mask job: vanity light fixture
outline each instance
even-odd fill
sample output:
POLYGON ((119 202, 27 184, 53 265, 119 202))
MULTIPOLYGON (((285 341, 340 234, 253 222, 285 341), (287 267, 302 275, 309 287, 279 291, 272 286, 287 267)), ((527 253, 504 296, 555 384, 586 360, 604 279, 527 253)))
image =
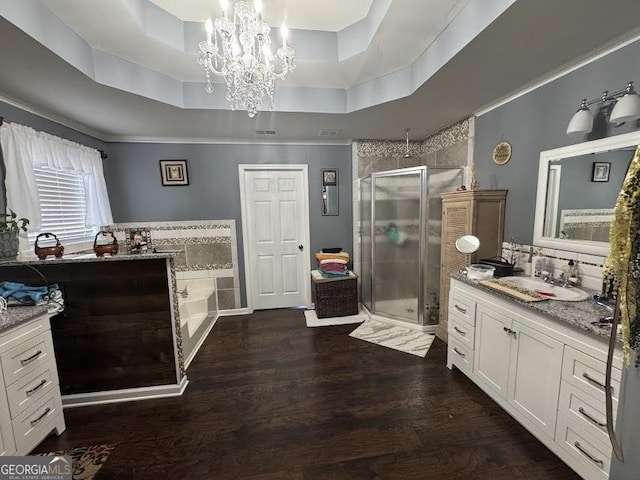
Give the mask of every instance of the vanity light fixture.
POLYGON ((567 128, 566 134, 577 133, 585 134, 592 131, 594 117, 588 107, 594 104, 599 103, 603 104, 605 115, 609 115, 609 122, 619 124, 640 118, 640 97, 636 92, 633 86, 633 82, 631 80, 624 89, 611 93, 604 91, 601 97, 591 100, 583 99, 578 110, 571 119, 567 128))

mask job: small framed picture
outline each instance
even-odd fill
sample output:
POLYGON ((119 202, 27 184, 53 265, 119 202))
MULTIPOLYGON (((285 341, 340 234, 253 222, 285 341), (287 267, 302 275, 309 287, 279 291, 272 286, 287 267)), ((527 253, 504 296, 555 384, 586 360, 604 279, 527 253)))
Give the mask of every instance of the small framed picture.
POLYGON ((131 254, 152 253, 152 247, 150 230, 147 228, 129 228, 125 229, 127 253, 131 254))
POLYGON ((337 185, 337 170, 335 169, 324 169, 322 170, 323 180, 323 186, 333 186, 337 185))
POLYGON ((189 185, 188 173, 186 160, 160 160, 160 165, 162 184, 164 186, 184 186, 189 185))
POLYGON ((608 182, 609 180, 610 169, 611 163, 609 162, 593 162, 592 175, 592 182, 608 182))

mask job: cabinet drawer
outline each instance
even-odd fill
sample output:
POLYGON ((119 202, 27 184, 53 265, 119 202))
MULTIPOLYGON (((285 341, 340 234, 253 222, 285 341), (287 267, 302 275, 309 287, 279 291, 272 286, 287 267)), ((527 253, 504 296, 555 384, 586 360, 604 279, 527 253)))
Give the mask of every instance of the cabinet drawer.
POLYGON ((0 357, 6 387, 11 385, 16 381, 39 368, 43 365, 54 361, 54 357, 53 346, 50 332, 46 331, 34 337, 3 353, 0 357))
POLYGON ((473 326, 475 325, 475 314, 476 302, 467 298, 457 290, 453 290, 449 300, 449 318, 454 314, 466 321, 473 326))
POLYGON ((49 394, 35 403, 26 410, 13 421, 13 428, 16 446, 18 452, 30 452, 55 426, 53 420, 62 414, 62 408, 60 396, 57 389, 53 389, 49 394))
POLYGON ((451 362, 454 365, 469 377, 471 377, 473 370, 473 351, 454 338, 453 339, 450 335, 448 345, 448 355, 451 362))
MULTIPOLYGON (((593 397, 563 380, 561 387, 559 402, 559 412, 583 427, 590 435, 604 443, 609 442, 606 423, 606 411, 604 399, 593 397)), ((618 404, 615 400, 613 403, 614 416, 614 426, 618 404)))
POLYGON ((7 396, 11 418, 15 418, 22 412, 38 401, 50 391, 54 387, 58 384, 58 377, 54 362, 49 362, 12 384, 7 390, 7 396))
POLYGON ((556 441, 576 462, 572 465, 583 478, 607 480, 610 469, 612 451, 610 446, 595 439, 578 424, 571 419, 562 414, 558 416, 556 432, 556 441))
POLYGON ((448 331, 449 337, 455 339, 468 348, 472 350, 474 349, 475 328, 461 317, 457 314, 452 312, 452 313, 449 317, 448 331))
POLYGON ((48 314, 44 313, 34 319, 13 327, 0 335, 0 354, 5 352, 40 334, 50 330, 50 326, 48 314))
MULTIPOLYGON (((606 364, 600 360, 578 351, 569 346, 565 346, 564 351, 562 378, 579 389, 597 398, 604 399, 605 389, 605 378, 606 364)), ((614 367, 612 370, 612 397, 617 401, 619 396, 622 371, 614 367)))

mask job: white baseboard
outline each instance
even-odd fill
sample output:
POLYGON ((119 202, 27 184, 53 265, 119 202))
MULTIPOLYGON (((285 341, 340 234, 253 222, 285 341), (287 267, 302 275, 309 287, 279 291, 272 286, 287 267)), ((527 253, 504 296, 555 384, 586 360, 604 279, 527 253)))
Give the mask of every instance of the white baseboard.
POLYGON ((208 336, 216 323, 220 315, 216 315, 213 319, 208 327, 196 344, 196 345, 191 353, 185 360, 185 370, 187 369, 208 336))
POLYGON ((76 394, 62 396, 62 404, 64 408, 78 407, 92 405, 96 405, 143 400, 180 396, 183 394, 189 382, 186 376, 183 376, 180 384, 176 384, 115 390, 108 391, 76 394))
POLYGON ((221 316, 247 315, 252 314, 254 310, 253 309, 245 308, 237 308, 239 309, 234 309, 222 310, 218 311, 218 315, 221 316))

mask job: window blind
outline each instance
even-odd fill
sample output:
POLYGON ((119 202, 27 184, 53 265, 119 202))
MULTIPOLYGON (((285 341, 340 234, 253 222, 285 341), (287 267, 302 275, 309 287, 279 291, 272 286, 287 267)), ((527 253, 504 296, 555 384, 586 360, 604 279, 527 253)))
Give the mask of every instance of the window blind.
POLYGON ((41 232, 29 232, 29 241, 33 243, 39 233, 49 232, 55 234, 59 240, 80 240, 92 238, 98 229, 86 226, 87 209, 84 174, 79 172, 53 169, 48 167, 34 168, 42 219, 41 232))

